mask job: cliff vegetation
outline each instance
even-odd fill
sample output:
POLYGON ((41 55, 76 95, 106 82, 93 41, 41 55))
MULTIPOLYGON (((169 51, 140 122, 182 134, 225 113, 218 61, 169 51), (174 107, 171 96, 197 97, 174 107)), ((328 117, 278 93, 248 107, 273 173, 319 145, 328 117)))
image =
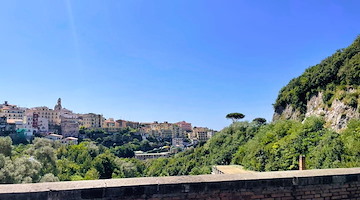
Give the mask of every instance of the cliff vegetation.
POLYGON ((284 119, 304 120, 302 119, 313 114, 320 116, 325 116, 325 120, 330 124, 333 129, 337 130, 345 128, 348 121, 354 117, 359 118, 359 114, 360 110, 359 106, 360 102, 359 98, 360 90, 360 35, 349 47, 339 50, 331 56, 325 59, 318 64, 309 68, 300 76, 291 80, 288 85, 281 89, 274 105, 275 112, 273 120, 284 119), (319 98, 321 102, 317 101, 314 97, 319 98), (314 106, 314 100, 316 104, 314 106))

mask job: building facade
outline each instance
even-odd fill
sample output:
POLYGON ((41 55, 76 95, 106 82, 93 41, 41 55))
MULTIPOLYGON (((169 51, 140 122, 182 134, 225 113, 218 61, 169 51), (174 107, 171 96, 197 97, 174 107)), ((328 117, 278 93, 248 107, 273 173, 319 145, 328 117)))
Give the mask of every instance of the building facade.
POLYGON ((16 124, 12 123, 13 124, 8 123, 8 122, 7 118, 3 116, 4 117, 0 117, 0 136, 6 136, 10 134, 15 132, 16 130, 16 124))
POLYGON ((104 131, 108 132, 113 133, 120 131, 122 128, 119 123, 112 118, 108 118, 110 119, 104 120, 103 125, 103 127, 102 127, 104 131))
POLYGON ((70 118, 62 117, 61 120, 61 134, 65 137, 78 137, 79 135, 79 124, 78 119, 74 118, 70 118))
POLYGON ((168 158, 170 156, 170 152, 153 153, 145 153, 140 151, 136 151, 138 152, 135 152, 135 158, 141 160, 153 159, 160 158, 168 158))
POLYGON ((211 138, 216 132, 215 131, 205 127, 195 127, 193 128, 192 139, 196 139, 202 142, 204 142, 211 138))
POLYGON ((86 128, 100 128, 102 127, 105 120, 103 116, 99 114, 89 113, 87 114, 79 114, 79 122, 80 126, 82 126, 86 128))
POLYGON ((9 120, 11 119, 18 120, 22 120, 25 113, 25 108, 21 108, 16 106, 17 105, 10 105, 6 100, 2 105, 0 111, 0 117, 6 117, 8 121, 9 120))
POLYGON ((37 114, 37 117, 40 118, 45 118, 47 119, 49 124, 52 125, 60 125, 61 121, 60 111, 58 110, 49 109, 48 107, 44 106, 40 107, 38 107, 32 108, 28 110, 26 110, 26 116, 34 116, 34 114, 37 114))
POLYGON ((176 125, 177 125, 184 131, 189 131, 187 132, 192 131, 192 124, 190 123, 184 122, 186 121, 180 121, 182 122, 177 122, 176 125))

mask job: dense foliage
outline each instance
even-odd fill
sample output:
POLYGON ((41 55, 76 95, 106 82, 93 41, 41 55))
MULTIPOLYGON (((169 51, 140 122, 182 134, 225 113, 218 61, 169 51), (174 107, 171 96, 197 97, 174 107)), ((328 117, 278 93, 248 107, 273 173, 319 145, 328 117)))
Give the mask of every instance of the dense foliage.
POLYGON ((145 170, 145 175, 150 176, 154 176, 200 174, 209 173, 211 165, 218 165, 239 164, 250 170, 263 171, 291 170, 298 169, 298 160, 300 155, 306 155, 306 164, 309 169, 342 167, 360 167, 360 121, 353 120, 349 123, 349 127, 341 134, 335 132, 328 129, 324 128, 324 120, 316 117, 310 117, 303 123, 297 121, 285 120, 281 120, 271 124, 259 124, 256 120, 251 123, 247 122, 237 122, 224 129, 207 142, 203 146, 180 153, 169 159, 161 159, 149 161, 145 170))
POLYGON ((33 144, 12 146, 10 137, 0 137, 0 183, 18 183, 41 182, 47 182, 63 180, 89 180, 103 178, 110 178, 114 177, 118 178, 142 176, 143 164, 139 164, 140 161, 133 159, 120 158, 114 155, 109 148, 87 141, 83 142, 78 145, 64 145, 47 139, 37 138, 33 141, 33 144))
POLYGON ((150 137, 149 140, 143 140, 142 137, 133 130, 128 128, 122 130, 117 133, 108 133, 98 130, 88 130, 82 129, 80 133, 89 138, 77 145, 66 145, 46 139, 36 137, 31 144, 26 144, 13 145, 14 142, 13 137, 0 137, 0 183, 15 183, 42 182, 74 180, 87 180, 103 178, 118 178, 142 176, 143 167, 143 163, 131 157, 134 157, 134 151, 139 150, 147 151, 167 143, 150 137))
POLYGON ((236 122, 219 132, 207 142, 196 148, 192 148, 168 158, 164 158, 142 161, 119 154, 117 150, 129 144, 109 148, 91 141, 84 141, 77 145, 65 145, 37 137, 31 144, 12 145, 11 137, 0 137, 0 183, 19 183, 76 180, 89 180, 107 178, 118 178, 148 176, 165 176, 188 175, 207 174, 211 172, 211 166, 218 165, 239 164, 250 170, 263 171, 288 170, 298 169, 298 161, 299 155, 306 155, 306 166, 311 169, 342 167, 360 167, 360 120, 352 120, 341 134, 335 132, 324 127, 324 119, 315 117, 311 117, 302 122, 287 120, 282 120, 269 124, 262 123, 264 120, 255 120, 251 122, 236 122))
POLYGON ((148 138, 147 140, 143 140, 140 134, 138 134, 136 129, 125 128, 115 133, 109 133, 102 130, 98 130, 94 129, 88 130, 81 128, 80 133, 84 137, 96 142, 97 143, 109 148, 114 147, 113 151, 117 156, 122 157, 133 157, 134 155, 133 151, 137 151, 139 150, 144 151, 148 151, 154 148, 170 144, 165 141, 154 138, 148 138))
MULTIPOLYGON (((274 105, 275 110, 283 109, 288 105, 290 105, 301 113, 305 113, 306 109, 306 102, 310 99, 312 95, 316 94, 321 91, 325 92, 324 97, 324 102, 331 104, 332 97, 334 93, 335 88, 341 88, 343 89, 351 87, 357 88, 360 84, 360 35, 349 47, 339 50, 331 56, 323 60, 321 63, 309 68, 300 76, 291 80, 288 85, 282 88, 274 105)), ((358 103, 358 95, 349 100, 353 107, 358 103)))

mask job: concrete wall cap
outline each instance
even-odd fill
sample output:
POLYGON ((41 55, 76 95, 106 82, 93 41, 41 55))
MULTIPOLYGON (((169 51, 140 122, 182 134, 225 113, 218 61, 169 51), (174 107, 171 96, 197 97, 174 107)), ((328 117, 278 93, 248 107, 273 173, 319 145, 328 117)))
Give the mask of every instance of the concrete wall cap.
POLYGON ((118 187, 136 186, 157 185, 186 184, 205 183, 224 182, 235 181, 279 179, 309 177, 330 176, 334 176, 336 180, 340 180, 339 176, 356 174, 354 175, 360 175, 360 168, 340 168, 336 169, 319 169, 313 170, 291 171, 263 172, 257 172, 237 174, 202 175, 194 176, 181 176, 159 177, 147 177, 135 178, 113 179, 93 180, 83 181, 70 181, 46 183, 18 184, 14 184, 0 185, 0 194, 40 192, 51 191, 73 190, 97 188, 118 187))

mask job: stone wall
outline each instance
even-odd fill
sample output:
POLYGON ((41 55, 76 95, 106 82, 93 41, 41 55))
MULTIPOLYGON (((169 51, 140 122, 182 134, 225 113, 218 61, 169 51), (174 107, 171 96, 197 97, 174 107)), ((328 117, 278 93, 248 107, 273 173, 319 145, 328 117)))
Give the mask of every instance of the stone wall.
POLYGON ((189 176, 167 177, 156 177, 102 180, 47 183, 8 185, 0 185, 0 200, 39 200, 43 199, 56 200, 63 200, 98 199, 108 200, 113 199, 140 200, 144 199, 155 200, 169 199, 173 200, 190 199, 226 200, 257 199, 278 199, 282 200, 293 199, 317 199, 321 200, 332 199, 360 199, 360 168, 350 168, 346 169, 336 169, 314 170, 274 172, 235 174, 189 176))

